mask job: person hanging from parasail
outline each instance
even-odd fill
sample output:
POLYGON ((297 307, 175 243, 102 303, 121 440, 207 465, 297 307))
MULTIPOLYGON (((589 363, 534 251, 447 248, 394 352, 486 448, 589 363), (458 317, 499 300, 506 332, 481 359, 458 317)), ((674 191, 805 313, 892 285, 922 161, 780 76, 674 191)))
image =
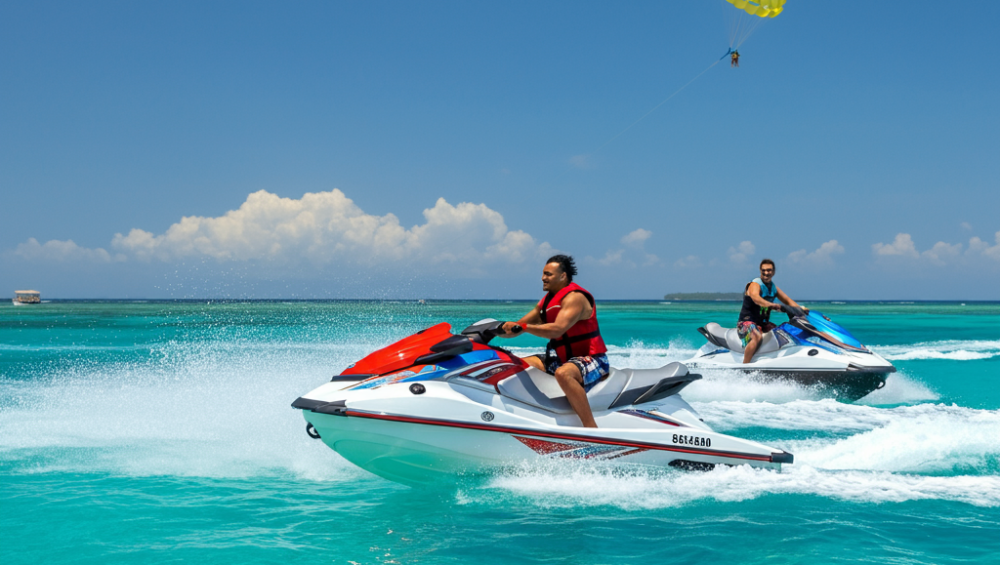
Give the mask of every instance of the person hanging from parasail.
MULTIPOLYGON (((749 37, 763 20, 777 17, 783 11, 786 0, 725 0, 737 8, 733 10, 724 10, 729 29, 729 49, 726 55, 730 56, 731 67, 738 68, 740 55, 738 49, 749 37)), ((724 60, 725 54, 719 61, 724 60)))

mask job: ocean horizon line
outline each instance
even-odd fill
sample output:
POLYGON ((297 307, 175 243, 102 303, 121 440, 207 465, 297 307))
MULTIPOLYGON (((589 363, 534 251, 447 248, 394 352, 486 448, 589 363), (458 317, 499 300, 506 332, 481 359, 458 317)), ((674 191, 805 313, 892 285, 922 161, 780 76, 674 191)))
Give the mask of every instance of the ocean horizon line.
MULTIPOLYGON (((394 297, 380 298, 293 298, 271 297, 267 298, 227 297, 198 297, 176 298, 119 297, 115 298, 45 298, 41 303, 107 302, 195 303, 206 302, 228 303, 275 302, 398 302, 428 303, 435 302, 499 303, 516 302, 532 303, 537 302, 538 298, 398 298, 394 297)), ((934 300, 895 298, 863 299, 850 299, 834 298, 812 299, 802 298, 800 302, 824 303, 865 304, 887 303, 896 304, 1000 304, 1000 299, 964 299, 934 300)), ((738 299, 699 299, 669 300, 649 298, 651 299, 599 299, 598 302, 627 303, 740 303, 738 299)))

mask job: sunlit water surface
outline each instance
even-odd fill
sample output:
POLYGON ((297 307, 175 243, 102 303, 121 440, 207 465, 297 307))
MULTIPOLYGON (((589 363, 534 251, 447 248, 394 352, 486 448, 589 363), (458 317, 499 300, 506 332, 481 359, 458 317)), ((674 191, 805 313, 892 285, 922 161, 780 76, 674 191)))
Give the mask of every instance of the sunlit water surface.
MULTIPOLYGON (((0 563, 149 563, 187 561, 206 563, 516 563, 755 562, 998 563, 1000 552, 1000 304, 815 304, 899 368, 884 388, 851 405, 826 398, 822 391, 719 373, 692 384, 683 393, 715 430, 764 442, 796 454, 780 473, 737 467, 696 474, 552 460, 438 490, 409 489, 359 470, 305 434, 303 419, 288 404, 368 352, 443 320, 458 329, 481 318, 517 319, 529 303, 433 302, 428 304, 373 302, 129 303, 55 302, 33 307, 0 306, 0 563)), ((652 368, 690 357, 703 342, 695 327, 710 321, 732 324, 738 306, 732 303, 601 303, 599 316, 614 366, 652 368)), ((542 340, 526 337, 508 343, 520 354, 538 350, 542 340)))

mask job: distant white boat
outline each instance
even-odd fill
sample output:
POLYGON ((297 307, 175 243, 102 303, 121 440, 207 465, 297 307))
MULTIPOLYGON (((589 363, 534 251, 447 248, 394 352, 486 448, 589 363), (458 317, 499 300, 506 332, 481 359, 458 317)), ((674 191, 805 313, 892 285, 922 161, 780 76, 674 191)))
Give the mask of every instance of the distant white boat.
POLYGON ((15 296, 12 300, 14 305, 22 305, 39 304, 41 303, 40 292, 32 290, 15 290, 15 296))

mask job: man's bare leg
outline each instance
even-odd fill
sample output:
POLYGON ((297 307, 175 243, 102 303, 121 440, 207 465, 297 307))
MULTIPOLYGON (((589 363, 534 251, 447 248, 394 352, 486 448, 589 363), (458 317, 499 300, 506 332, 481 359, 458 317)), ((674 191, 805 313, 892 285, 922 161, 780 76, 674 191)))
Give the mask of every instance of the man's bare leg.
POLYGON ((743 363, 746 364, 751 362, 753 356, 758 348, 762 338, 760 332, 756 330, 754 330, 751 335, 750 341, 745 348, 743 363))
POLYGON ((578 367, 572 363, 566 363, 556 370, 555 375, 557 382, 565 394, 571 406, 579 417, 584 427, 597 427, 586 393, 583 387, 583 377, 578 367))
POLYGON ((532 355, 534 356, 525 357, 521 359, 526 362, 530 366, 545 372, 545 368, 542 360, 538 356, 532 355))

